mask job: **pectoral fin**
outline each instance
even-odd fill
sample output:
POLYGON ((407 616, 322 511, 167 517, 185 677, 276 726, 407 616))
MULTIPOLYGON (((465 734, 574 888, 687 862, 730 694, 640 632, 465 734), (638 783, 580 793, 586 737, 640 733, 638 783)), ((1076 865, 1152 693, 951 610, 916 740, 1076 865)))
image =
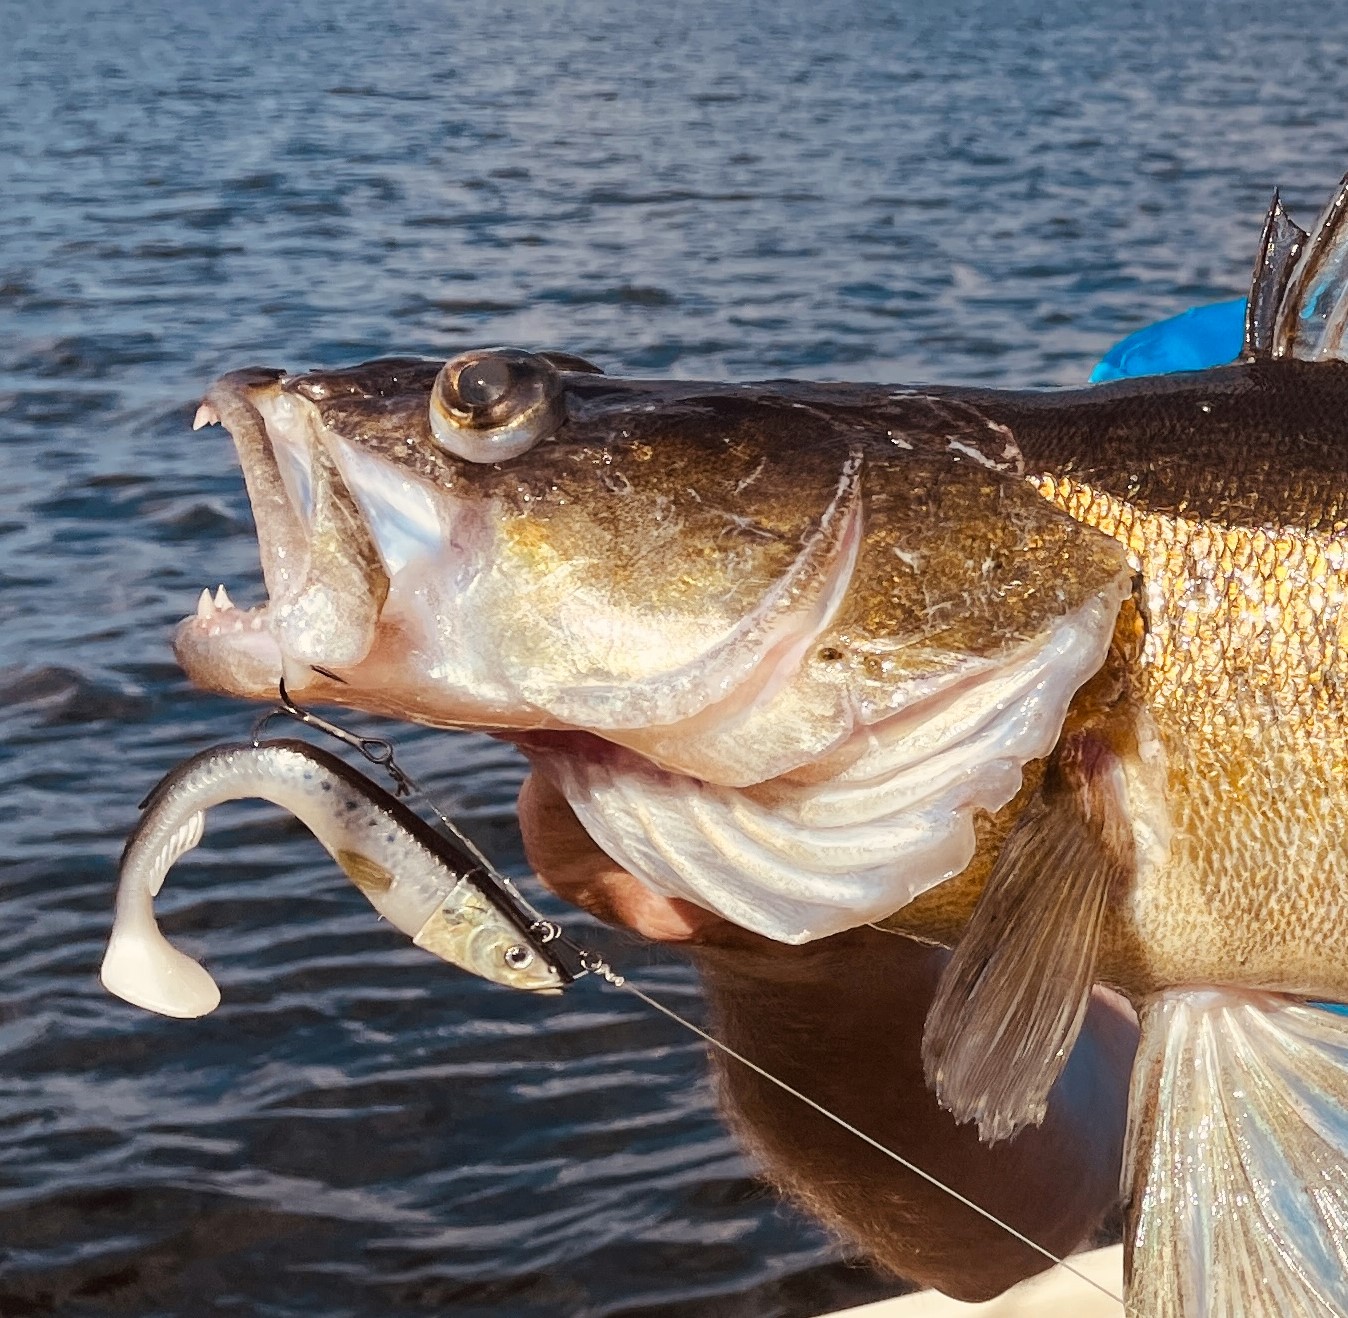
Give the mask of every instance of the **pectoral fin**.
POLYGON ((1106 742, 1087 732, 1065 738, 1048 766, 1042 784, 1008 836, 967 927, 943 975, 927 1019, 922 1055, 929 1085, 958 1121, 976 1121, 981 1139, 991 1144, 1043 1119, 1049 1093, 1080 1030, 1092 987, 1105 909, 1110 895, 1132 870, 1132 847, 1121 763, 1106 742))
POLYGON ((1348 1018, 1269 993, 1176 989, 1148 1002, 1141 1013, 1141 1039, 1133 1076, 1125 1169, 1128 1222, 1125 1268, 1130 1316, 1151 1318, 1336 1318, 1348 1314, 1348 1018))

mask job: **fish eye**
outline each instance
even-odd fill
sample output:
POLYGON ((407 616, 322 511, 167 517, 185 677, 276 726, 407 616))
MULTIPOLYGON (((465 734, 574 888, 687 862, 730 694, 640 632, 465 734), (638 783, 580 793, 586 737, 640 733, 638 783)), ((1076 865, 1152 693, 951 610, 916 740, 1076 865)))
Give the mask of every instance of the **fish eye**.
POLYGON ((512 945, 504 951, 504 960, 509 968, 516 971, 521 971, 530 967, 535 959, 533 951, 524 945, 512 945))
POLYGON ((493 463, 517 456, 553 434, 565 417, 560 375, 556 367, 540 356, 517 349, 498 348, 464 353, 448 361, 436 377, 429 403, 429 422, 435 442, 453 455, 472 462, 493 463))

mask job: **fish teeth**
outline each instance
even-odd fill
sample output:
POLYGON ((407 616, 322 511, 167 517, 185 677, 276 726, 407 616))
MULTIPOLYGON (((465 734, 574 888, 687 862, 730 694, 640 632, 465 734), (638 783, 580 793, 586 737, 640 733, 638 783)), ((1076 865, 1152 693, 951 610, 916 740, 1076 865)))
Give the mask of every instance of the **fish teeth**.
POLYGON ((268 625, 261 609, 241 609, 235 605, 223 584, 218 587, 213 595, 208 588, 202 590, 197 602, 196 619, 209 625, 209 634, 216 635, 242 632, 246 630, 261 631, 268 625))
POLYGON ((220 424, 220 418, 215 409, 208 402, 202 402, 195 413, 192 425, 194 431, 210 425, 220 424))

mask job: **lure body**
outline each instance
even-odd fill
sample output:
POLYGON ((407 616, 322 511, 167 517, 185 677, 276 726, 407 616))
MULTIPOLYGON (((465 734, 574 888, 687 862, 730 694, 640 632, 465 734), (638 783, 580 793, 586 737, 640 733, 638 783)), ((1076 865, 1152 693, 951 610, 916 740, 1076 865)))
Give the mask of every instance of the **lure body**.
POLYGON ((207 810, 226 801, 256 797, 276 803, 302 821, 377 910, 418 946, 474 975, 517 989, 560 990, 570 977, 544 953, 498 883, 466 848, 434 830, 409 808, 340 759, 299 739, 215 746, 177 765, 152 791, 122 853, 115 922, 100 974, 104 987, 135 1005, 170 1016, 195 1017, 210 1013, 220 1002, 219 988, 204 967, 166 941, 155 920, 152 903, 172 865, 201 841, 207 810))

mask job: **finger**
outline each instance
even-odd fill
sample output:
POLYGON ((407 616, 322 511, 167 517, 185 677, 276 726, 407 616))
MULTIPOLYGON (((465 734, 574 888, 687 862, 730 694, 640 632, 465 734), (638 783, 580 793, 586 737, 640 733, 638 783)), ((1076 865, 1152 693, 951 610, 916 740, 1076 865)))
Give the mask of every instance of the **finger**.
POLYGON ((559 896, 604 921, 631 929, 656 942, 682 942, 704 939, 726 921, 690 902, 657 894, 602 852, 588 835, 563 796, 542 772, 534 771, 521 787, 518 811, 527 859, 545 885, 559 896))

